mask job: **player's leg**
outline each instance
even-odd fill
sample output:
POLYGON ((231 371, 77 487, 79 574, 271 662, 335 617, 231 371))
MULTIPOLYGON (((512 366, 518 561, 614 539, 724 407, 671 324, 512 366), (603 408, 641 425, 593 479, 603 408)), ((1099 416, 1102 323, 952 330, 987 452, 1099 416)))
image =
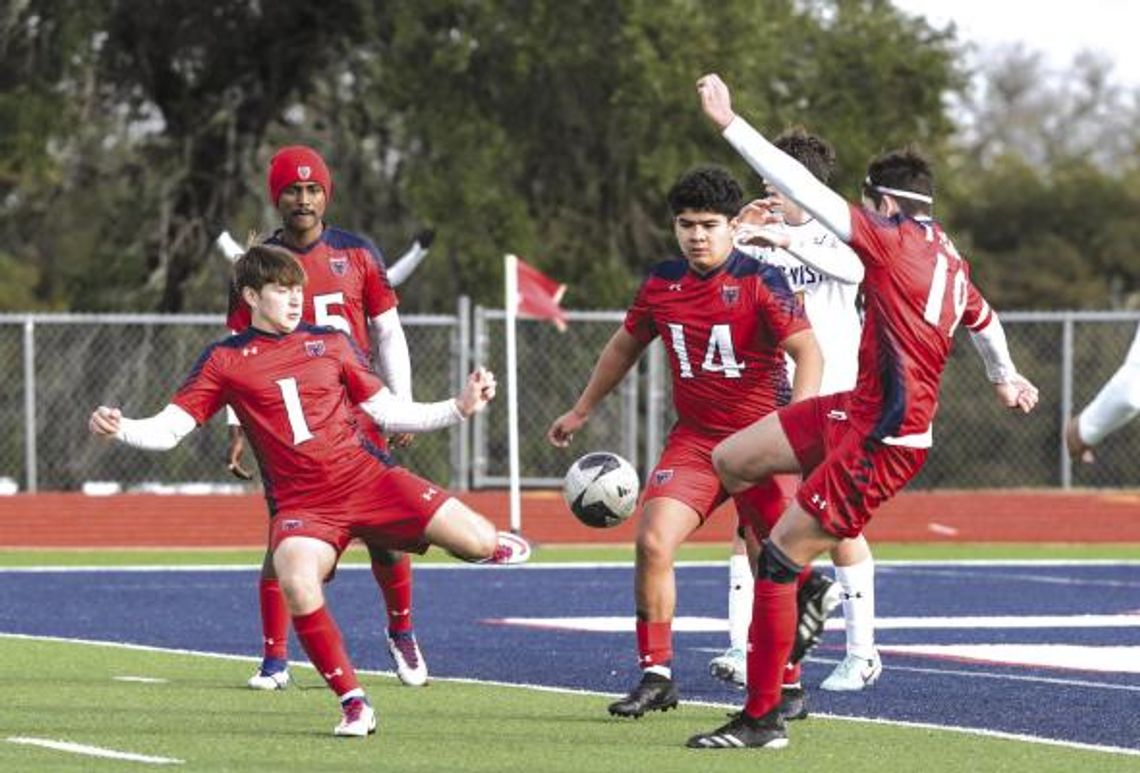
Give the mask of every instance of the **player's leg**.
POLYGON ((677 705, 678 695, 672 677, 672 623, 676 602, 674 559, 677 547, 701 524, 701 514, 684 502, 666 497, 648 499, 643 505, 636 542, 635 571, 636 634, 641 680, 625 698, 610 704, 609 711, 612 715, 638 718, 648 711, 667 710, 677 705))
POLYGON ((512 564, 525 562, 530 556, 530 546, 521 536, 503 532, 497 532, 494 525, 485 517, 470 508, 457 498, 449 496, 432 516, 423 533, 424 539, 463 560, 475 563, 512 564))
POLYGON ((266 550, 258 583, 258 598, 263 637, 263 659, 257 671, 246 683, 251 689, 268 690, 284 689, 290 683, 290 675, 287 666, 287 654, 289 611, 274 569, 271 551, 266 550))
POLYGON ((750 561, 744 536, 745 527, 739 524, 732 540, 731 553, 729 558, 728 617, 729 645, 727 650, 711 659, 708 666, 710 673, 713 677, 742 688, 746 682, 746 662, 747 632, 751 617, 753 584, 752 565, 750 561))
POLYGON ((384 598, 388 622, 386 633, 389 652, 394 662, 397 676, 405 686, 423 686, 428 678, 427 666, 417 642, 412 620, 412 590, 413 586, 411 560, 407 553, 387 549, 380 546, 369 544, 368 549, 371 561, 371 569, 384 598))
POLYGON ((335 567, 339 553, 329 542, 309 536, 288 536, 279 540, 273 554, 273 562, 292 617, 295 632, 310 660, 342 704, 342 720, 334 730, 336 735, 361 737, 375 731, 376 724, 375 715, 357 678, 344 646, 338 626, 325 605, 322 584, 335 567))
POLYGON ((874 585, 874 562, 869 546, 861 534, 858 538, 844 540, 831 551, 836 577, 842 589, 842 602, 845 620, 846 638, 846 656, 821 684, 821 689, 836 691, 860 690, 874 683, 882 673, 882 663, 874 643, 875 608, 874 585))
MULTIPOLYGON (((715 469, 725 489, 731 494, 736 495, 778 473, 798 473, 804 468, 782 426, 777 412, 768 415, 721 441, 713 451, 712 458, 715 469)), ((796 404, 797 407, 812 401, 796 404)))

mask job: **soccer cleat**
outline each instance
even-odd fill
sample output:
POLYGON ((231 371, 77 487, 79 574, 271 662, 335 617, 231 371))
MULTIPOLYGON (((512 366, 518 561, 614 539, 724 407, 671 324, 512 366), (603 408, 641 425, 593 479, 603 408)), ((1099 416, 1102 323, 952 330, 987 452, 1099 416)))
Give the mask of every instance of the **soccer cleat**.
POLYGON ((389 632, 387 636, 387 643, 389 652, 395 664, 396 673, 399 679, 404 685, 415 687, 422 686, 427 682, 428 676, 427 667, 419 648, 414 632, 410 630, 396 633, 389 632))
POLYGON ((849 654, 841 661, 827 678, 820 685, 821 689, 831 691, 859 691, 874 684, 882 674, 883 668, 881 658, 876 649, 871 658, 864 658, 849 654))
POLYGON ((609 705, 608 709, 610 714, 615 716, 639 718, 648 711, 666 711, 678 706, 678 693, 672 679, 653 673, 645 673, 637 686, 625 697, 609 705))
POLYGON ((248 679, 247 686, 251 689, 269 691, 285 689, 291 681, 287 666, 287 661, 283 659, 265 658, 256 673, 248 679))
POLYGON ((491 557, 475 563, 502 565, 510 565, 524 563, 529 560, 531 553, 531 547, 529 542, 519 535, 510 532, 498 531, 497 545, 491 557))
POLYGON ((780 749, 786 747, 788 742, 785 724, 778 707, 758 718, 752 718, 742 711, 733 715, 731 721, 711 732, 692 736, 686 744, 688 748, 705 749, 759 748, 780 749))
POLYGON ((710 675, 732 685, 743 688, 746 684, 747 665, 745 652, 736 648, 730 648, 726 652, 711 659, 708 665, 710 675))
POLYGON ((334 735, 342 737, 363 737, 376 732, 377 723, 375 712, 365 697, 348 698, 342 705, 342 718, 340 722, 334 729, 334 735))
POLYGON ((792 721, 806 719, 809 715, 805 690, 801 687, 783 686, 779 711, 781 718, 786 721, 792 721))
POLYGON ((797 592, 798 621, 795 642, 788 662, 794 664, 799 662, 821 641, 825 620, 841 601, 842 590, 841 586, 818 570, 813 570, 810 577, 797 592))

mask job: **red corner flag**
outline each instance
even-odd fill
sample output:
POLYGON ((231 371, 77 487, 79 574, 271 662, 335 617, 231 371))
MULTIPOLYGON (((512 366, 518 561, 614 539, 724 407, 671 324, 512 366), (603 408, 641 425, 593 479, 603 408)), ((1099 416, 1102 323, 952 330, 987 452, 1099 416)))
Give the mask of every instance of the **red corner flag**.
POLYGON ((553 321, 560 331, 565 330, 567 319, 565 310, 561 308, 560 301, 566 290, 566 286, 552 279, 514 255, 507 255, 507 271, 514 269, 516 278, 517 305, 516 309, 519 316, 553 321))

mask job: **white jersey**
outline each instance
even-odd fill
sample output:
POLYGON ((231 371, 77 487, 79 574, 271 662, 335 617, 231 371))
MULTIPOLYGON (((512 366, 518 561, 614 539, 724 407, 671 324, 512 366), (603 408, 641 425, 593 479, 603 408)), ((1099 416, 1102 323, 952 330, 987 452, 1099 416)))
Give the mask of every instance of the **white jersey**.
POLYGON ((1140 413, 1140 328, 1139 326, 1123 364, 1102 388, 1095 398, 1080 414, 1078 420, 1079 437, 1088 445, 1097 445, 1107 436, 1121 427, 1140 413))
MULTIPOLYGON (((861 321, 856 306, 856 298, 864 269, 855 252, 814 218, 800 225, 783 224, 782 228, 792 239, 791 249, 808 256, 810 251, 825 250, 846 253, 843 261, 847 274, 843 279, 827 274, 808 264, 787 250, 775 248, 740 247, 748 254, 780 268, 797 297, 801 300, 823 354, 824 366, 819 395, 825 395, 854 389, 857 378, 861 321)), ((788 358, 789 380, 794 374, 794 363, 788 358)))

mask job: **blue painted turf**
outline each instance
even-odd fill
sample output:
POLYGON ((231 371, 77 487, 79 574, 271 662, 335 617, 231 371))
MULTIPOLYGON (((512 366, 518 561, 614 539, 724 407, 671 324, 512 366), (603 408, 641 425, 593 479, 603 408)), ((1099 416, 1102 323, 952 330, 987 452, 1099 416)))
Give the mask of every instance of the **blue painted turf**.
MULTIPOLYGON (((432 674, 623 693, 638 680, 633 634, 569 632, 491 625, 484 620, 511 617, 632 616, 632 569, 628 567, 430 568, 415 573, 415 626, 432 674)), ((883 657, 887 669, 879 685, 863 693, 833 694, 814 689, 843 654, 843 634, 832 630, 804 668, 813 711, 990 729, 1086 743, 1140 748, 1140 674, 991 665, 891 654, 883 657)), ((0 572, 0 631, 110 641, 254 656, 260 653, 255 571, 0 572)), ((877 591, 879 617, 919 616, 1120 614, 1140 611, 1140 567, 1133 565, 928 565, 878 566, 877 591)), ((379 594, 368 571, 343 569, 330 587, 329 599, 358 668, 391 669, 383 638, 384 619, 379 594)), ((879 630, 878 644, 991 643, 1045 643, 1140 647, 1140 628, 879 630)), ((737 704, 743 693, 710 679, 705 670, 710 654, 726 646, 725 633, 677 633, 674 672, 685 698, 737 704)), ((678 616, 725 617, 727 566, 678 568, 678 616)), ((293 640, 290 657, 305 658, 293 640)), ((607 700, 599 697, 597 712, 604 715, 607 700)))

